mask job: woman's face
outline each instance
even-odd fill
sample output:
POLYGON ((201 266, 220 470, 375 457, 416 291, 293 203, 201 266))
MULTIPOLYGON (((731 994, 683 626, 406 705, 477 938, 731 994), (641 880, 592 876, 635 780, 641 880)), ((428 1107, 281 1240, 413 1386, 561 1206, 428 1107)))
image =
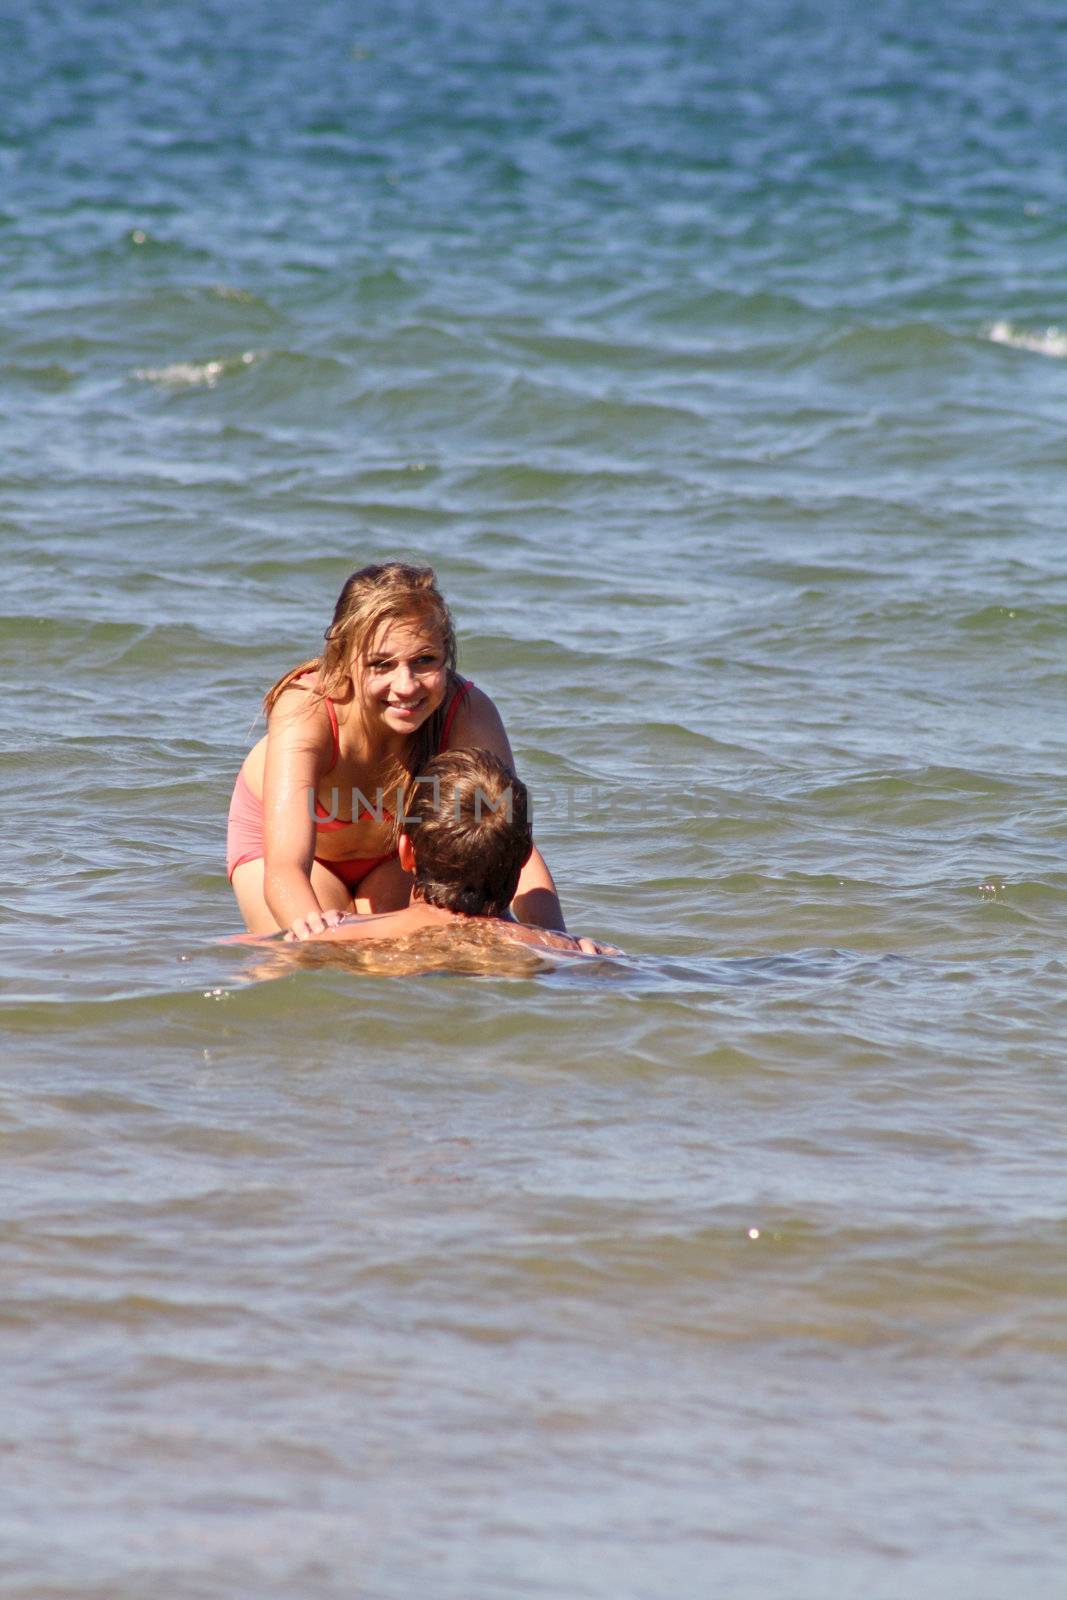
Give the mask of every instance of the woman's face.
POLYGON ((368 723, 392 734, 412 734, 436 710, 443 700, 447 685, 447 667, 441 639, 431 623, 414 619, 385 623, 372 638, 364 655, 352 661, 352 674, 368 723))

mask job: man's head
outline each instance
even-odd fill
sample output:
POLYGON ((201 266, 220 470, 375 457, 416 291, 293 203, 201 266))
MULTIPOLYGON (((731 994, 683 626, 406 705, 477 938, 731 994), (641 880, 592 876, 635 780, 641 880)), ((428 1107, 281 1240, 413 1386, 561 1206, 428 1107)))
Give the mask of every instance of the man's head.
POLYGON ((485 750, 460 749, 435 756, 408 787, 399 824, 403 831, 399 843, 401 864, 415 875, 415 895, 427 903, 471 916, 504 916, 515 892, 520 873, 533 848, 526 786, 498 759, 485 750))

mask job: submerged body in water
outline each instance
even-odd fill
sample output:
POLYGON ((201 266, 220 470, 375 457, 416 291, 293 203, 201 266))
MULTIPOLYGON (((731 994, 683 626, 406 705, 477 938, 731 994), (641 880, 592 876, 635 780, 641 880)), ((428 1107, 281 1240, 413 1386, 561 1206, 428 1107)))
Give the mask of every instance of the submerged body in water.
POLYGON ((290 929, 283 941, 348 945, 409 940, 412 935, 435 932, 450 938, 473 927, 480 930, 479 946, 484 950, 503 943, 572 954, 597 954, 600 948, 591 940, 514 921, 508 909, 533 848, 526 787, 503 762, 486 750, 459 750, 436 755, 409 785, 400 811, 410 831, 398 833, 398 868, 412 880, 410 902, 401 908, 369 915, 351 914, 299 941, 290 929))
POLYGON ((244 976, 257 981, 277 978, 305 968, 345 969, 381 975, 405 976, 438 972, 503 977, 528 977, 576 960, 596 966, 595 956, 622 954, 613 947, 597 946, 572 936, 500 918, 449 916, 418 917, 418 912, 436 910, 416 903, 402 911, 369 917, 355 916, 313 940, 299 941, 276 935, 259 938, 243 935, 239 941, 262 948, 263 957, 244 976))
POLYGON ((475 930, 484 944, 518 944, 570 954, 597 953, 591 941, 569 934, 520 923, 506 917, 469 916, 415 899, 409 906, 397 911, 368 916, 349 914, 334 926, 323 930, 311 943, 337 945, 365 944, 409 939, 414 935, 433 931, 461 938, 475 930))

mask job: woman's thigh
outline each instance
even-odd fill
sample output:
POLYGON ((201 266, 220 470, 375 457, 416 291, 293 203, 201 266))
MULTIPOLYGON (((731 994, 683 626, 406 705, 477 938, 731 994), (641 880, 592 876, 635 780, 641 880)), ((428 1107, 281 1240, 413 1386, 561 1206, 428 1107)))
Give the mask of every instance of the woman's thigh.
MULTIPOLYGON (((266 903, 264 892, 264 862, 261 857, 242 864, 235 869, 231 882, 240 912, 250 933, 260 935, 278 932, 279 925, 266 903)), ((322 910, 352 911, 353 907, 350 889, 332 872, 317 861, 312 863, 311 884, 322 910)), ((366 880, 358 886, 361 891, 366 880)))
POLYGON ((354 909, 363 915, 403 909, 409 904, 413 878, 401 868, 397 857, 393 856, 373 869, 357 884, 353 903, 354 909))

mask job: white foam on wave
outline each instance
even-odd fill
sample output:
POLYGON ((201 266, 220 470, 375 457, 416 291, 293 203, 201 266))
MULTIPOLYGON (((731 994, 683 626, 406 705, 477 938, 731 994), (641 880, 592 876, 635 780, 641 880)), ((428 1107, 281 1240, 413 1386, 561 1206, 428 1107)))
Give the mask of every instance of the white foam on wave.
POLYGON ((258 359, 259 352, 247 351, 236 358, 199 362, 179 362, 158 368, 137 369, 133 375, 136 380, 174 387, 214 387, 226 373, 250 365, 258 359))
POLYGON ((1052 325, 1040 331, 1030 331, 1015 328, 1009 321, 1002 320, 994 323, 987 329, 987 337, 993 342, 1028 351, 1056 359, 1067 359, 1067 331, 1052 325))

